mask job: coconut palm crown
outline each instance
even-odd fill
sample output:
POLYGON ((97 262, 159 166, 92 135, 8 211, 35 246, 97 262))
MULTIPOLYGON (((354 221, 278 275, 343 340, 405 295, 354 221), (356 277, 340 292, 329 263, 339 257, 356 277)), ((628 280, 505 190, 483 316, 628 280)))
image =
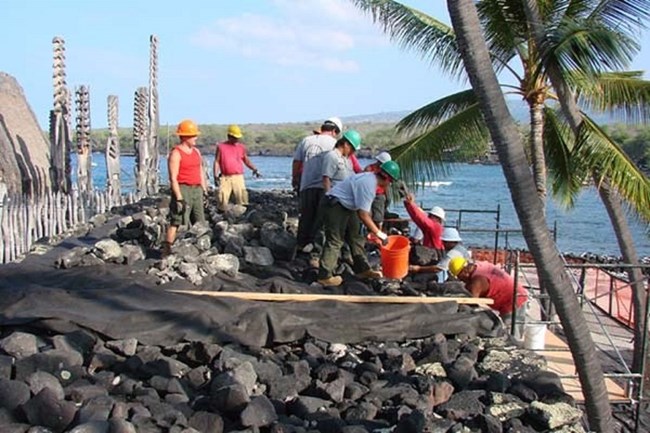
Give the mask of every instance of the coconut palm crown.
MULTIPOLYGON (((597 180, 607 180, 632 207, 638 217, 650 222, 650 181, 621 148, 586 112, 605 112, 628 123, 650 120, 650 81, 643 80, 641 72, 624 70, 640 49, 635 37, 650 16, 650 2, 639 0, 542 0, 538 2, 546 31, 543 45, 537 45, 529 27, 521 0, 478 0, 476 4, 494 69, 500 76, 503 93, 520 96, 528 105, 530 117, 529 152, 538 194, 545 199, 547 167, 554 197, 567 206, 572 205, 582 185, 595 173, 597 180), (579 137, 574 136, 558 108, 556 95, 545 71, 550 62, 558 66, 577 98, 584 120, 579 137), (503 82, 506 75, 511 78, 511 82, 503 82)), ((429 180, 447 172, 447 166, 441 162, 445 153, 463 146, 485 146, 489 136, 473 90, 469 89, 452 94, 419 108, 401 120, 396 127, 404 140, 390 152, 402 167, 405 179, 410 182, 424 178, 429 180)), ((463 68, 453 29, 444 23, 418 10, 393 0, 350 0, 360 9, 370 14, 389 36, 404 48, 413 50, 454 78, 464 77, 463 68)))

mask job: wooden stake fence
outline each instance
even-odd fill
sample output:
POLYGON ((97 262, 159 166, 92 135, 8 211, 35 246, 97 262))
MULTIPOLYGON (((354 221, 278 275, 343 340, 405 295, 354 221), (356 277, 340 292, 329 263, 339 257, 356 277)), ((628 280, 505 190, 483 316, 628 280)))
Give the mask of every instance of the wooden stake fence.
POLYGON ((6 195, 2 200, 0 207, 0 263, 8 263, 19 259, 29 252, 34 243, 43 238, 51 238, 66 233, 87 223, 92 216, 108 212, 112 207, 124 205, 134 201, 133 194, 121 196, 116 203, 108 191, 97 191, 81 195, 77 190, 73 190, 71 194, 65 194, 61 192, 35 197, 16 195, 6 195))

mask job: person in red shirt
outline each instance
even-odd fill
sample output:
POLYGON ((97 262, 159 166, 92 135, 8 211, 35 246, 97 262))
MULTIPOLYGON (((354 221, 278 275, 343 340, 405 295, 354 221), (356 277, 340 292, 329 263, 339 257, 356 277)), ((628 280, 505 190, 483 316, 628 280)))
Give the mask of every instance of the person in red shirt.
POLYGON ((404 205, 409 215, 413 221, 423 234, 422 243, 425 247, 433 248, 444 254, 444 245, 441 238, 443 230, 443 225, 445 218, 445 212, 441 207, 435 206, 426 213, 416 205, 414 195, 410 193, 405 195, 404 205))
POLYGON ((171 150, 168 159, 168 168, 171 191, 170 214, 170 224, 167 230, 165 240, 162 245, 162 255, 167 257, 171 252, 171 247, 175 240, 178 228, 181 225, 205 221, 203 197, 207 192, 207 182, 203 168, 203 160, 199 150, 195 146, 200 132, 197 125, 191 120, 184 120, 178 124, 176 133, 179 137, 180 143, 171 150))
POLYGON ((243 175, 244 171, 244 164, 252 170, 254 177, 260 177, 260 173, 248 157, 245 145, 238 140, 244 136, 238 125, 229 125, 227 134, 228 138, 226 141, 217 144, 213 172, 215 183, 218 189, 217 199, 219 210, 224 211, 227 207, 232 194, 237 205, 248 205, 248 196, 243 175))
POLYGON ((474 297, 491 298, 494 302, 490 307, 499 312, 507 329, 511 326, 514 309, 517 322, 515 337, 521 338, 523 334, 523 326, 526 316, 526 308, 528 297, 528 291, 520 284, 516 285, 513 277, 507 273, 500 267, 485 261, 470 261, 462 257, 453 257, 449 264, 449 272, 457 278, 465 283, 466 287, 474 297))

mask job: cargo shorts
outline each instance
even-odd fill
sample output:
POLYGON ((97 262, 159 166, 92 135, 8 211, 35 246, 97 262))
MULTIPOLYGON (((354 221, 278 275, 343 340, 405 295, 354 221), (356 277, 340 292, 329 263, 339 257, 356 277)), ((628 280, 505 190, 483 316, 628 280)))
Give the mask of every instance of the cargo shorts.
POLYGON ((173 194, 170 206, 170 224, 175 226, 188 225, 205 221, 205 216, 203 198, 203 189, 201 185, 188 185, 182 184, 179 185, 182 197, 185 203, 185 211, 182 213, 173 212, 176 208, 176 199, 173 194))

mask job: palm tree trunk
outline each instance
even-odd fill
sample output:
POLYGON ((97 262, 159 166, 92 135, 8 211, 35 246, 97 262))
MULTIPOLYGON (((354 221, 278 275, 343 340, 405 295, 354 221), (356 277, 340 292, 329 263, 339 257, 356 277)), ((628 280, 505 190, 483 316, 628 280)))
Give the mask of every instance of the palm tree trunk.
POLYGON ((552 298, 565 331, 583 389, 590 428, 599 432, 612 432, 611 413, 602 371, 596 357, 595 347, 583 315, 579 313, 580 307, 564 268, 563 263, 547 228, 541 202, 537 196, 535 184, 530 174, 521 143, 513 120, 509 113, 490 60, 486 44, 481 32, 481 27, 473 0, 448 0, 447 4, 461 53, 472 85, 477 94, 487 124, 496 147, 527 244, 552 298))
MULTIPOLYGON (((530 134, 529 138, 532 168, 535 183, 538 195, 542 203, 543 214, 546 215, 547 187, 546 165, 544 152, 543 131, 544 126, 543 105, 535 100, 529 100, 530 130, 530 134)), ((551 299, 544 298, 539 301, 542 306, 542 314, 541 318, 544 320, 550 320, 553 315, 551 299)), ((543 279, 539 269, 537 272, 540 292, 543 296, 547 294, 547 290, 542 284, 543 279)))
MULTIPOLYGON (((624 262, 634 265, 638 265, 639 261, 633 238, 619 197, 612 189, 606 179, 602 180, 597 174, 593 172, 593 179, 610 218, 624 262)), ((646 357, 643 351, 644 336, 646 313, 645 309, 647 296, 644 285, 644 277, 640 268, 630 268, 627 273, 633 292, 633 305, 635 322, 634 329, 635 340, 632 371, 640 372, 644 364, 646 374, 650 374, 650 352, 646 357)), ((562 110, 568 121, 574 134, 578 136, 583 121, 574 96, 554 63, 547 65, 547 72, 553 86, 557 93, 562 110)), ((535 0, 526 0, 524 3, 527 16, 533 28, 535 38, 538 46, 543 42, 544 31, 538 9, 535 0)), ((650 387, 644 389, 644 398, 650 398, 650 387)), ((650 376, 642 380, 650 382, 650 376)))
POLYGON ((530 137, 531 159, 533 172, 538 195, 544 204, 544 212, 546 203, 547 191, 547 186, 546 165, 544 152, 543 135, 543 105, 536 102, 530 104, 529 114, 530 112, 530 137))

